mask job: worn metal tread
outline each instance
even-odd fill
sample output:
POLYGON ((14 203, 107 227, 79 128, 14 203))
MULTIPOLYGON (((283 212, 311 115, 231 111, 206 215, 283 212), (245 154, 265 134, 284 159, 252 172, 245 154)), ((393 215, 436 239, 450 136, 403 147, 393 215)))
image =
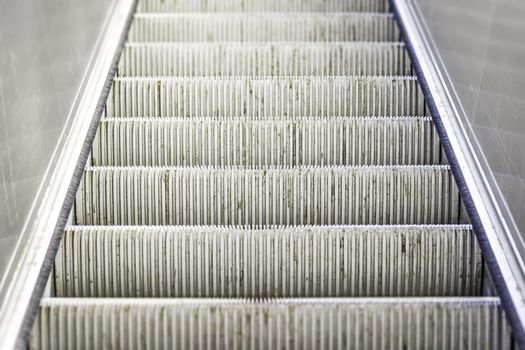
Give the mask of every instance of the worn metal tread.
POLYGON ((105 116, 110 117, 204 117, 249 116, 253 117, 288 116, 390 116, 427 115, 426 107, 423 93, 415 77, 393 76, 378 77, 205 77, 165 77, 115 78, 107 103, 105 116))
POLYGON ((383 296, 452 296, 479 295, 482 275, 482 260, 480 250, 470 226, 418 226, 278 226, 262 227, 240 226, 185 226, 181 227, 143 226, 74 226, 67 228, 55 261, 55 288, 57 297, 260 297, 383 296))
POLYGON ((267 0, 263 1, 257 0, 143 0, 138 3, 137 13, 146 12, 351 12, 355 11, 366 12, 386 12, 390 10, 389 1, 385 0, 285 0, 267 0))
POLYGON ((300 167, 265 167, 261 168, 227 167, 222 168, 210 167, 88 167, 82 178, 76 201, 76 223, 82 225, 109 225, 174 224, 178 225, 273 224, 441 224, 458 223, 460 206, 458 191, 449 166, 394 166, 372 167, 300 167))
POLYGON ((201 42, 224 41, 243 41, 247 42, 288 41, 399 41, 401 37, 398 27, 392 14, 372 13, 332 13, 328 14, 312 13, 188 13, 178 14, 172 13, 136 14, 128 35, 128 42, 201 42))
POLYGON ((257 166, 280 165, 381 165, 438 164, 442 162, 441 146, 430 117, 382 117, 362 118, 340 117, 310 118, 263 118, 236 117, 232 118, 164 118, 160 119, 142 118, 104 118, 101 122, 92 148, 92 166, 203 166, 248 165, 257 166))
POLYGON ((125 46, 118 66, 117 77, 134 76, 335 76, 400 75, 413 75, 411 62, 404 44, 396 42, 392 43, 367 42, 351 43, 335 43, 303 42, 301 43, 159 43, 130 43, 125 46))
POLYGON ((249 348, 256 349, 295 348, 317 348, 388 349, 394 347, 401 349, 511 349, 510 331, 498 298, 363 298, 259 300, 207 299, 69 299, 43 299, 30 342, 32 348, 55 349, 90 348, 133 349, 141 348, 192 349, 210 348, 223 349, 249 348))

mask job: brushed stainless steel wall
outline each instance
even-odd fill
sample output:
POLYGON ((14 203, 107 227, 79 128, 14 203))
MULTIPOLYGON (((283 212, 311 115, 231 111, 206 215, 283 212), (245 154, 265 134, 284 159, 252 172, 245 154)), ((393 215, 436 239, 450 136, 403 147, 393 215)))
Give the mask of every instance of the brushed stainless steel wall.
POLYGON ((480 154, 484 155, 502 196, 502 204, 507 205, 521 235, 522 240, 525 235, 525 0, 412 0, 417 4, 426 23, 445 67, 458 96, 471 129, 472 137, 480 154))
POLYGON ((27 221, 48 167, 52 166, 51 160, 66 122, 107 15, 113 0, 23 0, 11 1, 0 1, 0 281, 3 276, 22 231, 27 221))

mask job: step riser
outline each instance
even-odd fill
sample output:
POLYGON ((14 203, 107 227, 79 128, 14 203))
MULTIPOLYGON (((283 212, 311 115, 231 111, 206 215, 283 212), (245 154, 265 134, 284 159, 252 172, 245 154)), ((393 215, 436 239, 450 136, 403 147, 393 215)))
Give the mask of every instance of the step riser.
POLYGON ((137 12, 241 12, 359 12, 385 12, 389 11, 389 4, 388 0, 298 0, 290 0, 286 1, 278 0, 267 0, 263 1, 257 0, 179 0, 175 1, 155 0, 143 0, 139 2, 137 12))
POLYGON ((306 116, 319 117, 372 116, 409 116, 426 115, 425 101, 417 80, 410 78, 395 77, 397 78, 308 78, 296 79, 290 78, 258 79, 240 78, 230 79, 182 78, 161 79, 149 78, 123 78, 115 80, 106 105, 106 116, 130 118, 173 117, 189 118, 202 117, 236 117, 244 116, 257 117, 302 117, 306 116))
POLYGON ((249 170, 192 168, 167 169, 157 168, 118 169, 88 168, 81 182, 76 203, 76 217, 78 225, 180 225, 277 224, 296 225, 319 224, 449 224, 458 222, 459 212, 459 194, 448 167, 370 168, 330 168, 249 170))
POLYGON ((125 47, 118 68, 117 76, 278 76, 345 76, 398 75, 412 75, 412 69, 410 59, 403 44, 307 44, 297 45, 283 44, 212 44, 196 45, 187 44, 155 45, 129 45, 125 47))
POLYGON ((136 15, 128 37, 128 42, 213 42, 226 41, 257 42, 278 41, 282 42, 291 41, 326 41, 330 42, 339 41, 397 41, 401 38, 393 16, 389 15, 370 15, 346 14, 342 15, 332 14, 328 15, 314 14, 269 14, 239 15, 234 14, 214 15, 181 14, 181 15, 136 15))
POLYGON ((285 120, 259 120, 241 118, 212 120, 207 118, 194 120, 143 120, 103 119, 94 141, 92 153, 92 165, 99 166, 189 166, 211 165, 216 166, 239 165, 265 166, 270 165, 395 165, 439 164, 441 160, 441 145, 430 118, 409 118, 355 119, 341 118, 285 120))
POLYGON ((80 302, 76 305, 69 301, 49 303, 44 302, 35 325, 31 342, 33 348, 48 349, 102 348, 123 349, 163 348, 168 349, 241 349, 313 348, 388 349, 394 347, 401 349, 461 349, 467 347, 473 349, 511 349, 508 327, 498 303, 493 301, 461 302, 457 300, 450 302, 379 302, 369 301, 318 303, 235 303, 161 302, 120 302, 116 299, 110 303, 80 302))
POLYGON ((481 254, 473 233, 469 227, 325 227, 279 228, 252 230, 248 228, 176 227, 104 228, 74 227, 66 231, 55 262, 55 287, 57 297, 313 297, 360 296, 447 296, 478 295, 480 291, 482 268, 481 254))

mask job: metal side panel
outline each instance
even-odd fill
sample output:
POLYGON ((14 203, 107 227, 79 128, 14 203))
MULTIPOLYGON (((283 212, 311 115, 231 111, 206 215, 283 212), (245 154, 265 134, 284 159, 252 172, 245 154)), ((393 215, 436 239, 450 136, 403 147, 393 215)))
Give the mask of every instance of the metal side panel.
MULTIPOLYGON (((2 297, 0 301, 0 349, 23 348, 38 308, 39 301, 44 291, 52 266, 51 262, 57 250, 69 213, 74 202, 74 197, 88 153, 90 143, 95 134, 97 119, 103 111, 102 105, 109 90, 109 80, 118 63, 118 58, 134 7, 134 0, 118 0, 112 4, 92 56, 74 104, 71 109, 64 107, 63 113, 69 113, 67 126, 59 139, 53 164, 46 176, 45 184, 39 197, 39 201, 34 208, 34 214, 22 239, 24 243, 18 246, 13 260, 12 273, 2 286, 2 297)), ((23 123, 18 126, 24 131, 23 123)), ((42 77, 36 74, 34 80, 42 77)), ((43 117, 43 123, 49 122, 43 117)), ((39 61, 34 56, 32 61, 39 61)), ((41 111, 33 111, 37 114, 41 111)))
POLYGON ((414 63, 416 73, 419 77, 446 154, 457 182, 468 213, 475 230, 493 280, 506 311, 517 343, 521 348, 525 348, 525 263, 523 255, 524 247, 522 238, 510 216, 507 208, 501 205, 500 194, 494 184, 486 160, 479 156, 470 132, 470 126, 466 123, 463 109, 444 67, 419 11, 412 1, 400 0, 392 0, 394 11, 400 21, 405 39, 414 63))
POLYGON ((331 76, 412 75, 411 61, 403 43, 341 43, 337 42, 331 43, 308 42, 298 43, 132 43, 126 45, 120 61, 117 76, 123 77, 130 76, 331 76))
POLYGON ((479 295, 482 275, 482 258, 473 233, 469 226, 330 226, 260 227, 242 226, 224 227, 202 226, 171 227, 157 226, 75 226, 67 229, 55 262, 55 285, 57 297, 283 297, 390 296, 452 296, 479 295))
POLYGON ((506 321, 497 298, 367 299, 266 299, 262 300, 156 299, 45 299, 31 339, 31 349, 145 349, 206 349, 257 349, 306 348, 331 349, 337 348, 362 349, 484 349, 511 349, 511 339, 506 321))
POLYGON ((116 78, 107 102, 106 117, 148 117, 236 117, 243 116, 258 117, 291 116, 295 117, 378 116, 399 116, 426 115, 425 101, 417 80, 413 77, 397 77, 289 77, 258 78, 252 77, 207 78, 160 77, 144 78, 116 78))
POLYGON ((288 14, 278 13, 267 13, 247 14, 230 13, 226 14, 136 14, 129 34, 128 42, 173 42, 250 41, 254 42, 271 41, 396 41, 400 39, 400 34, 393 16, 389 14, 338 13, 324 14, 311 13, 307 14, 292 13, 288 14))
POLYGON ((64 131, 69 130, 81 91, 86 80, 86 74, 94 60, 93 55, 108 19, 108 15, 117 0, 93 0, 88 3, 82 0, 21 0, 21 1, 0 1, 0 304, 5 298, 7 286, 12 278, 32 224, 45 191, 64 140, 64 131))
POLYGON ((91 167, 86 169, 76 200, 76 222, 80 225, 168 225, 285 224, 295 225, 316 224, 443 224, 458 223, 460 206, 457 188, 447 166, 401 166, 395 167, 300 167, 289 168, 275 167, 254 169, 197 167, 193 168, 145 168, 91 167))
POLYGON ((430 118, 426 117, 360 118, 259 118, 240 117, 236 118, 152 119, 102 119, 94 141, 92 153, 92 164, 96 166, 206 166, 245 165, 258 166, 281 165, 399 165, 438 164, 442 162, 440 143, 430 118))
POLYGON ((389 0, 290 0, 286 1, 278 0, 268 0, 264 1, 256 0, 142 0, 139 4, 137 12, 244 12, 349 12, 357 11, 368 12, 387 12, 389 9, 389 0))

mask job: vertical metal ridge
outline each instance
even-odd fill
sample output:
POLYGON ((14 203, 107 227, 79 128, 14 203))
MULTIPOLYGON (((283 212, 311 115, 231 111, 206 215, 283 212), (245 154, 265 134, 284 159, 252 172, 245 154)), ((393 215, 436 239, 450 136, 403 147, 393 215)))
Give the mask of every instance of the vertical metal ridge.
POLYGON ((424 98, 417 80, 411 77, 338 77, 326 78, 322 77, 258 78, 237 77, 225 78, 119 78, 115 79, 106 108, 106 117, 191 117, 280 116, 388 116, 425 115, 426 109, 424 98))
POLYGON ((55 285, 57 297, 273 297, 380 296, 450 296, 479 295, 482 272, 482 257, 470 227, 460 226, 315 227, 280 227, 253 229, 242 227, 195 227, 71 227, 66 230, 55 264, 55 285))
POLYGON ((245 12, 351 12, 355 11, 366 12, 387 12, 390 8, 388 0, 290 0, 286 1, 278 0, 268 0, 264 1, 252 0, 171 0, 141 0, 137 12, 245 12))
POLYGON ((140 43, 142 44, 127 44, 120 61, 117 76, 283 76, 321 76, 412 75, 411 63, 403 43, 234 43, 208 43, 192 44, 140 43))
POLYGON ((128 42, 194 42, 231 41, 259 42, 268 41, 399 41, 399 30, 392 14, 351 13, 309 14, 291 13, 242 13, 212 14, 208 13, 176 14, 136 14, 129 33, 128 42))
POLYGON ((290 301, 204 301, 200 299, 178 301, 174 300, 114 299, 99 300, 63 299, 44 301, 31 340, 31 348, 46 349, 97 348, 131 349, 144 348, 170 348, 177 349, 216 348, 221 349, 244 348, 266 349, 271 348, 326 348, 381 349, 393 347, 412 349, 458 349, 466 347, 478 349, 511 349, 508 325, 498 301, 493 299, 472 299, 391 300, 357 299, 290 301), (72 325, 85 325, 78 328, 72 325))
POLYGON ((457 190, 449 169, 445 166, 427 167, 378 167, 350 168, 328 167, 240 169, 232 168, 92 168, 86 169, 76 201, 76 223, 93 225, 122 224, 138 225, 145 224, 196 224, 376 224, 440 224, 457 223, 459 219, 459 200, 457 190))
POLYGON ((395 118, 280 118, 276 119, 241 117, 237 118, 158 119, 103 119, 93 144, 92 164, 96 166, 148 166, 251 165, 255 166, 284 165, 355 165, 439 164, 441 160, 441 147, 430 118, 423 117, 395 118))

